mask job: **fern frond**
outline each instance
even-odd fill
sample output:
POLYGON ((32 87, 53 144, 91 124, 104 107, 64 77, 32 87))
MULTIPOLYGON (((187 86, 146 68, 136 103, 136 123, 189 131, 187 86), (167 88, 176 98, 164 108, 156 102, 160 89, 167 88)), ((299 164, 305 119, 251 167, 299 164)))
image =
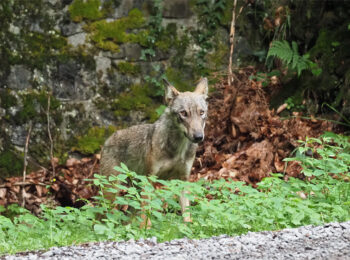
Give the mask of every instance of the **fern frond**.
POLYGON ((309 59, 309 55, 307 54, 300 56, 298 50, 298 45, 294 40, 291 45, 287 41, 283 40, 281 41, 273 41, 267 55, 267 58, 271 57, 277 57, 289 68, 297 72, 298 76, 300 76, 303 70, 307 70, 310 69, 313 74, 317 76, 321 73, 322 70, 318 68, 318 65, 310 60, 309 59))
POLYGON ((287 64, 291 63, 293 56, 294 53, 289 44, 287 41, 283 40, 284 41, 273 41, 267 55, 267 57, 273 56, 277 57, 287 64))

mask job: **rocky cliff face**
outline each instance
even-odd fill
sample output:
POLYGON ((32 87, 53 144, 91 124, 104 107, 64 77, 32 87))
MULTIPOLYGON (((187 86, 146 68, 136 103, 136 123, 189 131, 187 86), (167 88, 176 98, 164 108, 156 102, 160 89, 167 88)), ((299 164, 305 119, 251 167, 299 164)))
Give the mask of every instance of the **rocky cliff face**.
MULTIPOLYGON (((199 43, 199 28, 204 28, 206 23, 201 23, 200 13, 196 9, 196 1, 180 0, 153 1, 147 0, 20 0, 5 0, 0 2, 0 41, 2 45, 0 55, 0 178, 19 171, 22 166, 22 153, 29 125, 33 125, 29 153, 32 158, 31 163, 45 164, 48 160, 49 151, 48 124, 48 113, 50 118, 49 127, 54 140, 55 156, 64 159, 67 155, 67 151, 89 154, 98 151, 100 145, 107 136, 116 129, 143 121, 155 121, 162 109, 162 88, 161 79, 166 77, 182 90, 190 89, 195 79, 205 72, 204 68, 212 67, 218 70, 228 59, 217 60, 227 55, 226 47, 217 54, 211 53, 216 60, 203 66, 204 59, 198 57, 198 51, 203 49, 199 43)), ((211 30, 212 36, 202 39, 215 45, 227 43, 227 32, 222 29, 211 30), (215 42, 211 40, 216 35, 220 36, 220 40, 215 42)))

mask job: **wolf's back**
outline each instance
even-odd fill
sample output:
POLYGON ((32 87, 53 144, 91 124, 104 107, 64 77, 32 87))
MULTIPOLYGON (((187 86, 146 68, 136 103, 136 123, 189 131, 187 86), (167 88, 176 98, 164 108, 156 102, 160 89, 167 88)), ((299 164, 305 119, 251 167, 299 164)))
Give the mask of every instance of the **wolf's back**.
POLYGON ((100 174, 107 176, 118 173, 113 168, 120 165, 121 162, 127 165, 129 169, 138 173, 139 174, 147 174, 147 160, 146 155, 150 153, 154 128, 154 124, 144 124, 142 125, 138 125, 117 131, 105 141, 101 154, 100 174))

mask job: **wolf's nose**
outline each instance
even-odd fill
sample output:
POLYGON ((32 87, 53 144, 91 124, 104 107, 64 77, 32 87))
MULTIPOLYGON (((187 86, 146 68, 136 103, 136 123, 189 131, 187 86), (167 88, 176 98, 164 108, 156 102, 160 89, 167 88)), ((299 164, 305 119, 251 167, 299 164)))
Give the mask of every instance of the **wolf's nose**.
POLYGON ((195 142, 199 142, 203 140, 203 135, 201 134, 194 134, 194 136, 193 137, 195 142))

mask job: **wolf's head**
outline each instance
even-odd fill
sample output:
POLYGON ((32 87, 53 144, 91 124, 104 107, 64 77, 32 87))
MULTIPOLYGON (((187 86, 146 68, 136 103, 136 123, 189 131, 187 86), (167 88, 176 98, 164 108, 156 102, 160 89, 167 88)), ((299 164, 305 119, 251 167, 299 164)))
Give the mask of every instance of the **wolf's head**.
POLYGON ((197 143, 204 140, 204 136, 205 120, 207 116, 207 104, 206 100, 208 92, 208 82, 207 78, 202 78, 197 85, 194 92, 179 92, 175 87, 168 83, 166 85, 165 96, 165 100, 171 112, 177 119, 178 124, 180 128, 184 133, 187 138, 193 142, 197 143))

